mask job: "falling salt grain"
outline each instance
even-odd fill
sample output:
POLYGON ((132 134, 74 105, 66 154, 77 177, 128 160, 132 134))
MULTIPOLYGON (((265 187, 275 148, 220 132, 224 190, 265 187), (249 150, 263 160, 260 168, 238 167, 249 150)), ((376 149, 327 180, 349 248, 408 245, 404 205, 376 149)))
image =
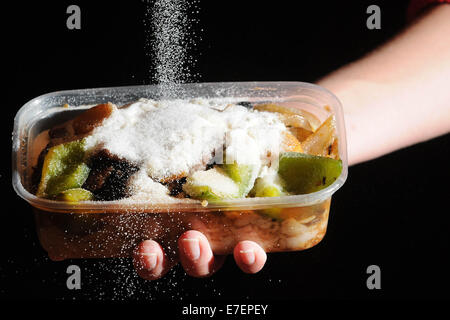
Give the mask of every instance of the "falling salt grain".
POLYGON ((199 21, 189 17, 193 14, 198 14, 197 1, 179 0, 157 0, 153 3, 153 7, 147 0, 147 10, 144 25, 153 32, 147 32, 146 46, 148 55, 152 58, 154 66, 154 72, 152 75, 152 81, 160 85, 160 94, 164 97, 172 97, 176 95, 177 91, 177 85, 181 83, 190 82, 194 76, 191 71, 192 67, 196 61, 188 52, 195 47, 197 37, 193 25, 199 21))
MULTIPOLYGON (((151 77, 151 81, 159 85, 159 98, 172 98, 177 96, 179 84, 193 81, 198 75, 193 73, 192 69, 197 60, 188 54, 195 46, 198 36, 195 32, 194 25, 199 22, 191 16, 199 13, 197 0, 192 1, 184 0, 158 0, 154 1, 144 0, 146 7, 144 25, 147 29, 145 47, 147 55, 152 58, 154 66, 154 72, 151 77)), ((124 300, 129 299, 138 299, 143 296, 147 299, 153 300, 167 294, 173 299, 182 299, 188 296, 183 282, 188 278, 179 266, 172 269, 165 277, 164 282, 149 282, 138 277, 133 268, 131 259, 116 258, 118 259, 102 260, 91 265, 96 270, 100 270, 107 276, 104 280, 98 278, 98 272, 84 272, 91 288, 95 288, 92 296, 96 299, 124 300)), ((137 228, 140 226, 131 226, 129 221, 122 221, 118 223, 128 228, 132 227, 137 228)), ((192 295, 199 296, 197 291, 192 295)), ((208 202, 202 202, 205 207, 208 202)), ((208 288, 207 282, 204 288, 208 288)))

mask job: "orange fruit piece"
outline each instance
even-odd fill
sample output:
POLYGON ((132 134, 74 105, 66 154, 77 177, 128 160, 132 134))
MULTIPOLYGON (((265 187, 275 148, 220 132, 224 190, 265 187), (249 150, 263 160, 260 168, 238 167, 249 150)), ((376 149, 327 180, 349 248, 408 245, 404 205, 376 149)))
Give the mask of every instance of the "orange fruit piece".
POLYGON ((113 110, 114 106, 113 104, 108 102, 104 104, 100 104, 89 109, 84 112, 73 120, 73 124, 72 124, 74 131, 75 135, 79 135, 88 133, 101 124, 103 120, 110 116, 113 110))
POLYGON ((283 132, 283 140, 282 145, 281 147, 284 152, 303 152, 303 149, 301 144, 299 140, 293 135, 288 131, 283 132))

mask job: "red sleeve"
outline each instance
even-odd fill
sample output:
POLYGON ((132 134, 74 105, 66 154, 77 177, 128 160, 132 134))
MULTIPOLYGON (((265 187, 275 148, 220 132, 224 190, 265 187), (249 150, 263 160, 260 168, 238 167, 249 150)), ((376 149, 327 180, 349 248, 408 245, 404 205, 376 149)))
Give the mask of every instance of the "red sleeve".
POLYGON ((450 4, 450 0, 411 0, 408 7, 407 12, 407 20, 410 21, 422 12, 427 8, 434 5, 441 4, 445 3, 450 4))

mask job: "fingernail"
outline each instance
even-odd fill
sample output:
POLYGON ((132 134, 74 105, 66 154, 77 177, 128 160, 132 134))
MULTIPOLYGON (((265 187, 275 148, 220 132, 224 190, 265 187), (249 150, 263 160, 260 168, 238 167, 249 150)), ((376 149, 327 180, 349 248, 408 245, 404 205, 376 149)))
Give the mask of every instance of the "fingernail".
POLYGON ((143 257, 145 269, 146 269, 149 271, 153 270, 156 266, 157 262, 157 254, 155 253, 141 253, 139 254, 143 257))
POLYGON ((183 239, 183 240, 185 244, 184 247, 185 254, 192 260, 197 260, 200 256, 200 250, 199 243, 199 239, 193 238, 191 239, 187 238, 183 239))
POLYGON ((241 256, 244 263, 248 265, 252 265, 255 261, 255 255, 254 250, 250 249, 251 250, 240 250, 241 256))

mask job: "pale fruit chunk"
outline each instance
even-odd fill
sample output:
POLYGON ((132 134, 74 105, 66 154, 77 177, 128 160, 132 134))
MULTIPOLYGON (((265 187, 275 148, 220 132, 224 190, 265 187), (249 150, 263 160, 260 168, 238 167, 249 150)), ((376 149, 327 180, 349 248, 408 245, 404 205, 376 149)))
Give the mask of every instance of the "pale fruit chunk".
MULTIPOLYGON (((277 174, 273 175, 267 175, 261 178, 256 179, 255 186, 250 193, 256 197, 277 197, 286 195, 288 194, 284 191, 283 182, 277 174)), ((280 208, 270 208, 266 209, 257 210, 256 212, 265 216, 275 219, 279 220, 282 209, 280 208)))
POLYGON ((293 194, 305 194, 315 192, 327 187, 333 183, 338 178, 342 171, 342 161, 324 157, 292 152, 280 154, 278 173, 285 183, 285 187, 287 191, 293 194))
POLYGON ((284 120, 291 124, 290 125, 285 123, 288 126, 302 127, 308 130, 315 131, 319 127, 321 122, 316 116, 309 112, 293 107, 284 106, 275 104, 262 104, 253 106, 254 110, 280 113, 280 114, 288 116, 298 116, 293 118, 285 117, 284 120))
POLYGON ((88 177, 90 169, 84 162, 84 157, 85 153, 83 140, 78 140, 51 147, 45 157, 43 165, 40 183, 38 187, 37 196, 42 197, 51 198, 68 189, 77 188, 81 187, 88 177))
POLYGON ((233 163, 231 164, 224 164, 221 166, 231 179, 236 182, 239 187, 239 193, 240 197, 245 197, 253 187, 258 173, 256 166, 252 165, 248 165, 233 163))
POLYGON ((301 128, 308 131, 313 132, 312 126, 310 125, 309 121, 304 118, 303 116, 295 115, 291 115, 279 114, 278 117, 284 124, 287 127, 301 128))
POLYGON ((75 202, 93 200, 94 198, 93 194, 89 191, 85 189, 81 188, 72 188, 74 189, 70 189, 63 191, 56 196, 57 200, 59 200, 67 202, 75 202))
POLYGON ((291 127, 288 128, 288 129, 291 134, 295 137, 296 137, 299 142, 301 143, 305 141, 313 132, 311 131, 309 131, 303 128, 291 127))
POLYGON ((339 159, 338 140, 337 136, 329 147, 327 151, 327 156, 334 159, 339 159))
POLYGON ((195 171, 192 175, 188 176, 186 182, 183 186, 183 191, 193 198, 203 200, 214 201, 226 199, 239 198, 240 196, 240 189, 238 184, 222 169, 218 167, 215 167, 206 171, 195 171))
POLYGON ((255 193, 255 196, 258 197, 277 197, 281 196, 282 193, 280 189, 277 187, 273 185, 265 185, 263 186, 257 186, 255 193))
MULTIPOLYGON (((314 133, 307 137, 305 141, 301 144, 303 149, 303 152, 308 154, 320 156, 328 156, 332 153, 329 151, 333 148, 333 144, 336 139, 336 132, 334 120, 333 116, 330 116, 314 133)), ((337 155, 337 145, 335 145, 334 148, 335 149, 334 154, 337 155)))
POLYGON ((256 197, 277 197, 281 196, 286 195, 284 188, 284 182, 280 178, 278 174, 273 175, 271 174, 257 179, 251 193, 256 197))

